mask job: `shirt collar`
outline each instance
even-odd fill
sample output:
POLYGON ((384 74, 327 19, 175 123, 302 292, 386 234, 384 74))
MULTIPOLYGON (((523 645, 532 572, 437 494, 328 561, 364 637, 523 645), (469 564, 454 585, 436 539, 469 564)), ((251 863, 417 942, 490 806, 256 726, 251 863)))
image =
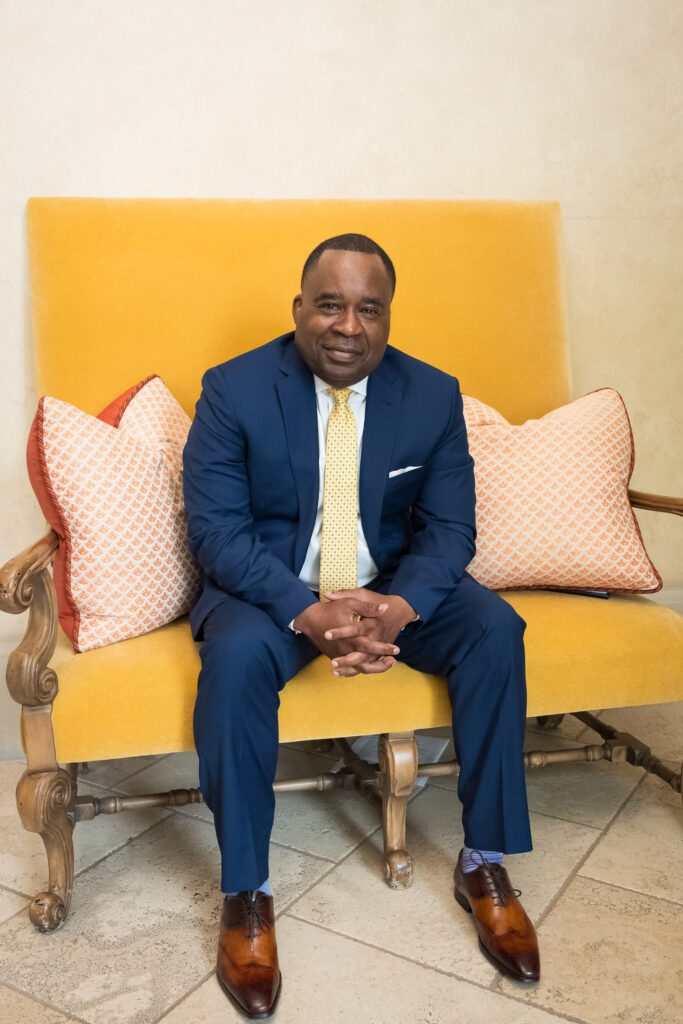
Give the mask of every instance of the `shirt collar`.
MULTIPOLYGON (((366 396, 367 390, 368 377, 367 376, 355 384, 349 386, 352 391, 366 396)), ((316 393, 326 391, 331 386, 314 374, 316 393)))

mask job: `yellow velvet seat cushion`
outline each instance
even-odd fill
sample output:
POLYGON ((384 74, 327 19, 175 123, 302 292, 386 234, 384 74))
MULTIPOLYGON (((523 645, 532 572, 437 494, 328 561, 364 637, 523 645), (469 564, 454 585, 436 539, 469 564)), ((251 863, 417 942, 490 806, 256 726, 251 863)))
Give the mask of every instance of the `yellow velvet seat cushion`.
MULTIPOLYGON (((633 595, 613 596, 606 600, 546 591, 507 591, 502 595, 527 622, 525 641, 529 716, 591 709, 658 703, 683 699, 683 616, 647 598, 633 595)), ((192 640, 187 616, 150 633, 77 655, 61 630, 51 664, 59 676, 59 690, 53 714, 58 762, 87 761, 194 749, 192 718, 200 664, 199 645, 192 640)), ((378 733, 450 725, 451 717, 445 681, 398 664, 385 675, 333 678, 327 658, 319 657, 281 691, 280 740, 286 742, 305 739, 378 733)))

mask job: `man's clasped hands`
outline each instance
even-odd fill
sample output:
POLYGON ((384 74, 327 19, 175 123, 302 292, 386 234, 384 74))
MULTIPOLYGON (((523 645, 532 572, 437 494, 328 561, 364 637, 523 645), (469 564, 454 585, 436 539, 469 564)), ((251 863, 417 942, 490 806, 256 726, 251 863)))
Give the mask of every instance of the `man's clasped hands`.
POLYGON ((405 599, 397 595, 381 595, 365 588, 326 592, 322 595, 326 600, 309 606, 297 616, 293 623, 320 651, 331 659, 334 676, 351 676, 361 673, 383 673, 394 665, 400 649, 394 641, 404 627, 416 617, 415 611, 405 599))

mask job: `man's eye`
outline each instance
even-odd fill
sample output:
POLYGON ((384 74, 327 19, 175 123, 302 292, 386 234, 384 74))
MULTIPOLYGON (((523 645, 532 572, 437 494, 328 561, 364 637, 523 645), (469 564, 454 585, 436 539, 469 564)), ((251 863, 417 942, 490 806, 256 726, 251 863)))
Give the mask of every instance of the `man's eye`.
POLYGON ((330 309, 339 309, 339 308, 338 304, 330 302, 326 302, 321 304, 321 308, 330 309))
POLYGON ((372 316, 377 316, 379 311, 376 308, 372 307, 368 307, 362 310, 362 312, 366 314, 368 314, 372 316))

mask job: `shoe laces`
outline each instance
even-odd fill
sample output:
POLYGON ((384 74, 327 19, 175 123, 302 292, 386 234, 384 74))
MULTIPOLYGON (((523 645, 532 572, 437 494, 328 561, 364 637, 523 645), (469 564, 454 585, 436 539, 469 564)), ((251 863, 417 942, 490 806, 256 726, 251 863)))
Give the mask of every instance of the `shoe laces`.
POLYGON ((254 939, 256 926, 259 925, 263 930, 267 930, 271 928, 271 923, 257 905, 256 896, 252 897, 251 893, 247 893, 246 898, 242 897, 242 906, 244 913, 243 923, 247 925, 249 932, 249 938, 251 942, 254 939))
POLYGON ((491 890, 490 895, 493 895, 495 906, 508 906, 508 900, 511 898, 518 898, 522 893, 521 889, 511 888, 507 885, 505 880, 500 874, 501 865, 491 862, 478 850, 474 850, 471 855, 473 860, 475 859, 475 854, 478 855, 479 862, 485 873, 485 877, 491 884, 491 890))

